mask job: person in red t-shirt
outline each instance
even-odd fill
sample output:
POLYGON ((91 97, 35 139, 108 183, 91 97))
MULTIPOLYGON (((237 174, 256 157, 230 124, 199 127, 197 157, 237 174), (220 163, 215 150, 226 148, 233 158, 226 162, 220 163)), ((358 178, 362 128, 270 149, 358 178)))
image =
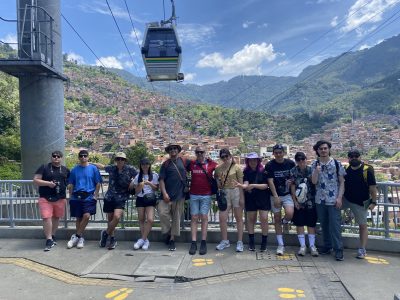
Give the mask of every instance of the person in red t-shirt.
POLYGON ((189 252, 190 255, 194 255, 197 250, 197 226, 199 215, 201 218, 201 224, 202 238, 200 246, 199 254, 203 255, 207 253, 206 239, 207 235, 208 218, 208 214, 211 204, 211 197, 212 193, 211 188, 211 180, 213 177, 213 173, 218 164, 212 160, 204 158, 206 153, 203 147, 199 146, 195 148, 196 160, 191 161, 188 166, 188 170, 191 174, 190 201, 191 225, 192 243, 189 252))

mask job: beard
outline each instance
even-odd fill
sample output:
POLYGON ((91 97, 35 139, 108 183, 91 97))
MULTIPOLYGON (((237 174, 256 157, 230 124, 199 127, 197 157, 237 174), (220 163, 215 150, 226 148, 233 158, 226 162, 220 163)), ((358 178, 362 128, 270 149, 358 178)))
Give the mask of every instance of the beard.
POLYGON ((355 167, 357 167, 361 165, 361 161, 357 160, 352 160, 349 162, 350 166, 355 167))

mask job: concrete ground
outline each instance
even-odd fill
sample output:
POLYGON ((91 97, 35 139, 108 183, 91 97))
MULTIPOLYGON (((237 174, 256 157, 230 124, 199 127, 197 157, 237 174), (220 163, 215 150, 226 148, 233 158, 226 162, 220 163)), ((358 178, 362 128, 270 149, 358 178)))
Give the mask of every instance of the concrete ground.
POLYGON ((215 250, 216 244, 208 244, 208 253, 204 256, 188 254, 189 243, 177 243, 177 250, 173 252, 168 251, 164 243, 152 242, 149 251, 138 250, 134 251, 132 241, 119 241, 116 250, 99 248, 97 239, 87 240, 84 249, 66 249, 67 240, 59 240, 57 245, 47 253, 43 251, 44 239, 30 239, 2 238, 0 242, 0 299, 113 299, 117 300, 128 299, 294 299, 393 299, 400 289, 400 255, 395 253, 368 251, 368 259, 360 260, 355 258, 356 250, 345 250, 345 261, 337 263, 331 255, 314 258, 309 255, 300 258, 296 254, 298 247, 287 247, 286 255, 280 257, 275 255, 275 246, 271 245, 265 253, 245 251, 241 253, 235 252, 235 244, 221 252, 215 250))

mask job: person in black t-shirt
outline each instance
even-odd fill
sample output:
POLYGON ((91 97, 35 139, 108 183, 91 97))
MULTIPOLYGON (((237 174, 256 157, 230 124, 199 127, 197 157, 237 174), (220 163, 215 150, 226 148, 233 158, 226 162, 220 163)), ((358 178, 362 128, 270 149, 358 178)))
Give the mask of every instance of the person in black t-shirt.
POLYGON ((274 216, 275 229, 278 246, 276 253, 278 255, 283 255, 285 250, 282 233, 282 223, 287 224, 292 218, 294 211, 294 204, 289 189, 291 184, 290 175, 290 171, 295 165, 295 163, 289 159, 284 158, 285 152, 284 147, 278 143, 273 148, 274 159, 267 163, 265 170, 268 178, 268 182, 271 193, 271 205, 274 216), (284 218, 282 220, 281 213, 282 207, 284 208, 285 214, 284 218))
POLYGON ((48 251, 56 245, 55 235, 59 224, 59 218, 65 215, 66 195, 66 190, 67 182, 70 172, 66 167, 61 165, 63 155, 61 151, 54 151, 51 155, 51 162, 47 164, 41 165, 35 173, 33 180, 36 185, 39 186, 39 200, 38 200, 40 211, 43 221, 43 225, 46 242, 44 251, 48 251))
POLYGON ((266 251, 268 232, 268 212, 271 208, 271 203, 267 180, 267 176, 264 171, 264 168, 261 163, 261 159, 257 153, 249 153, 246 158, 246 167, 243 172, 244 173, 243 184, 236 182, 236 185, 244 190, 245 202, 245 208, 247 216, 247 225, 249 237, 249 251, 255 251, 254 227, 257 220, 257 212, 259 212, 262 234, 262 240, 260 250, 262 252, 266 251))
POLYGON ((373 167, 368 165, 361 161, 361 153, 357 150, 350 150, 348 153, 349 165, 346 170, 344 199, 343 208, 350 208, 355 217, 355 220, 359 226, 360 246, 358 250, 357 258, 363 259, 366 255, 366 246, 368 238, 367 219, 367 210, 369 209, 373 210, 375 208, 377 196, 376 182, 373 167))

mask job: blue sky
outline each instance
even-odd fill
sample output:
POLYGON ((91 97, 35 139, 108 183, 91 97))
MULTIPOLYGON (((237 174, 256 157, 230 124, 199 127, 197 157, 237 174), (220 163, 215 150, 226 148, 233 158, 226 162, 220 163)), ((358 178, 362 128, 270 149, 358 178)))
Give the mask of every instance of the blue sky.
MULTIPOLYGON (((227 80, 238 75, 273 75, 277 76, 298 75, 307 65, 316 64, 328 57, 335 56, 352 48, 357 50, 373 46, 385 39, 400 33, 400 19, 393 22, 374 35, 374 30, 394 14, 400 10, 400 0, 200 0, 175 0, 178 22, 177 26, 183 49, 183 62, 181 71, 185 73, 185 82, 201 84, 227 80)), ((133 63, 122 41, 109 11, 105 0, 61 0, 62 13, 76 29, 106 66, 126 69, 136 75, 145 76, 144 66, 126 8, 124 0, 108 0, 133 57, 133 63)), ((126 0, 140 41, 147 22, 156 21, 163 19, 163 0, 126 0)), ((96 59, 66 23, 62 20, 63 52, 81 64, 100 65, 96 59)), ((0 17, 11 19, 16 19, 16 0, 0 0, 0 17)), ((0 40, 9 42, 16 40, 16 29, 14 25, 1 22, 0 31, 0 40)), ((166 16, 169 17, 171 9, 170 0, 165 0, 166 16)))

